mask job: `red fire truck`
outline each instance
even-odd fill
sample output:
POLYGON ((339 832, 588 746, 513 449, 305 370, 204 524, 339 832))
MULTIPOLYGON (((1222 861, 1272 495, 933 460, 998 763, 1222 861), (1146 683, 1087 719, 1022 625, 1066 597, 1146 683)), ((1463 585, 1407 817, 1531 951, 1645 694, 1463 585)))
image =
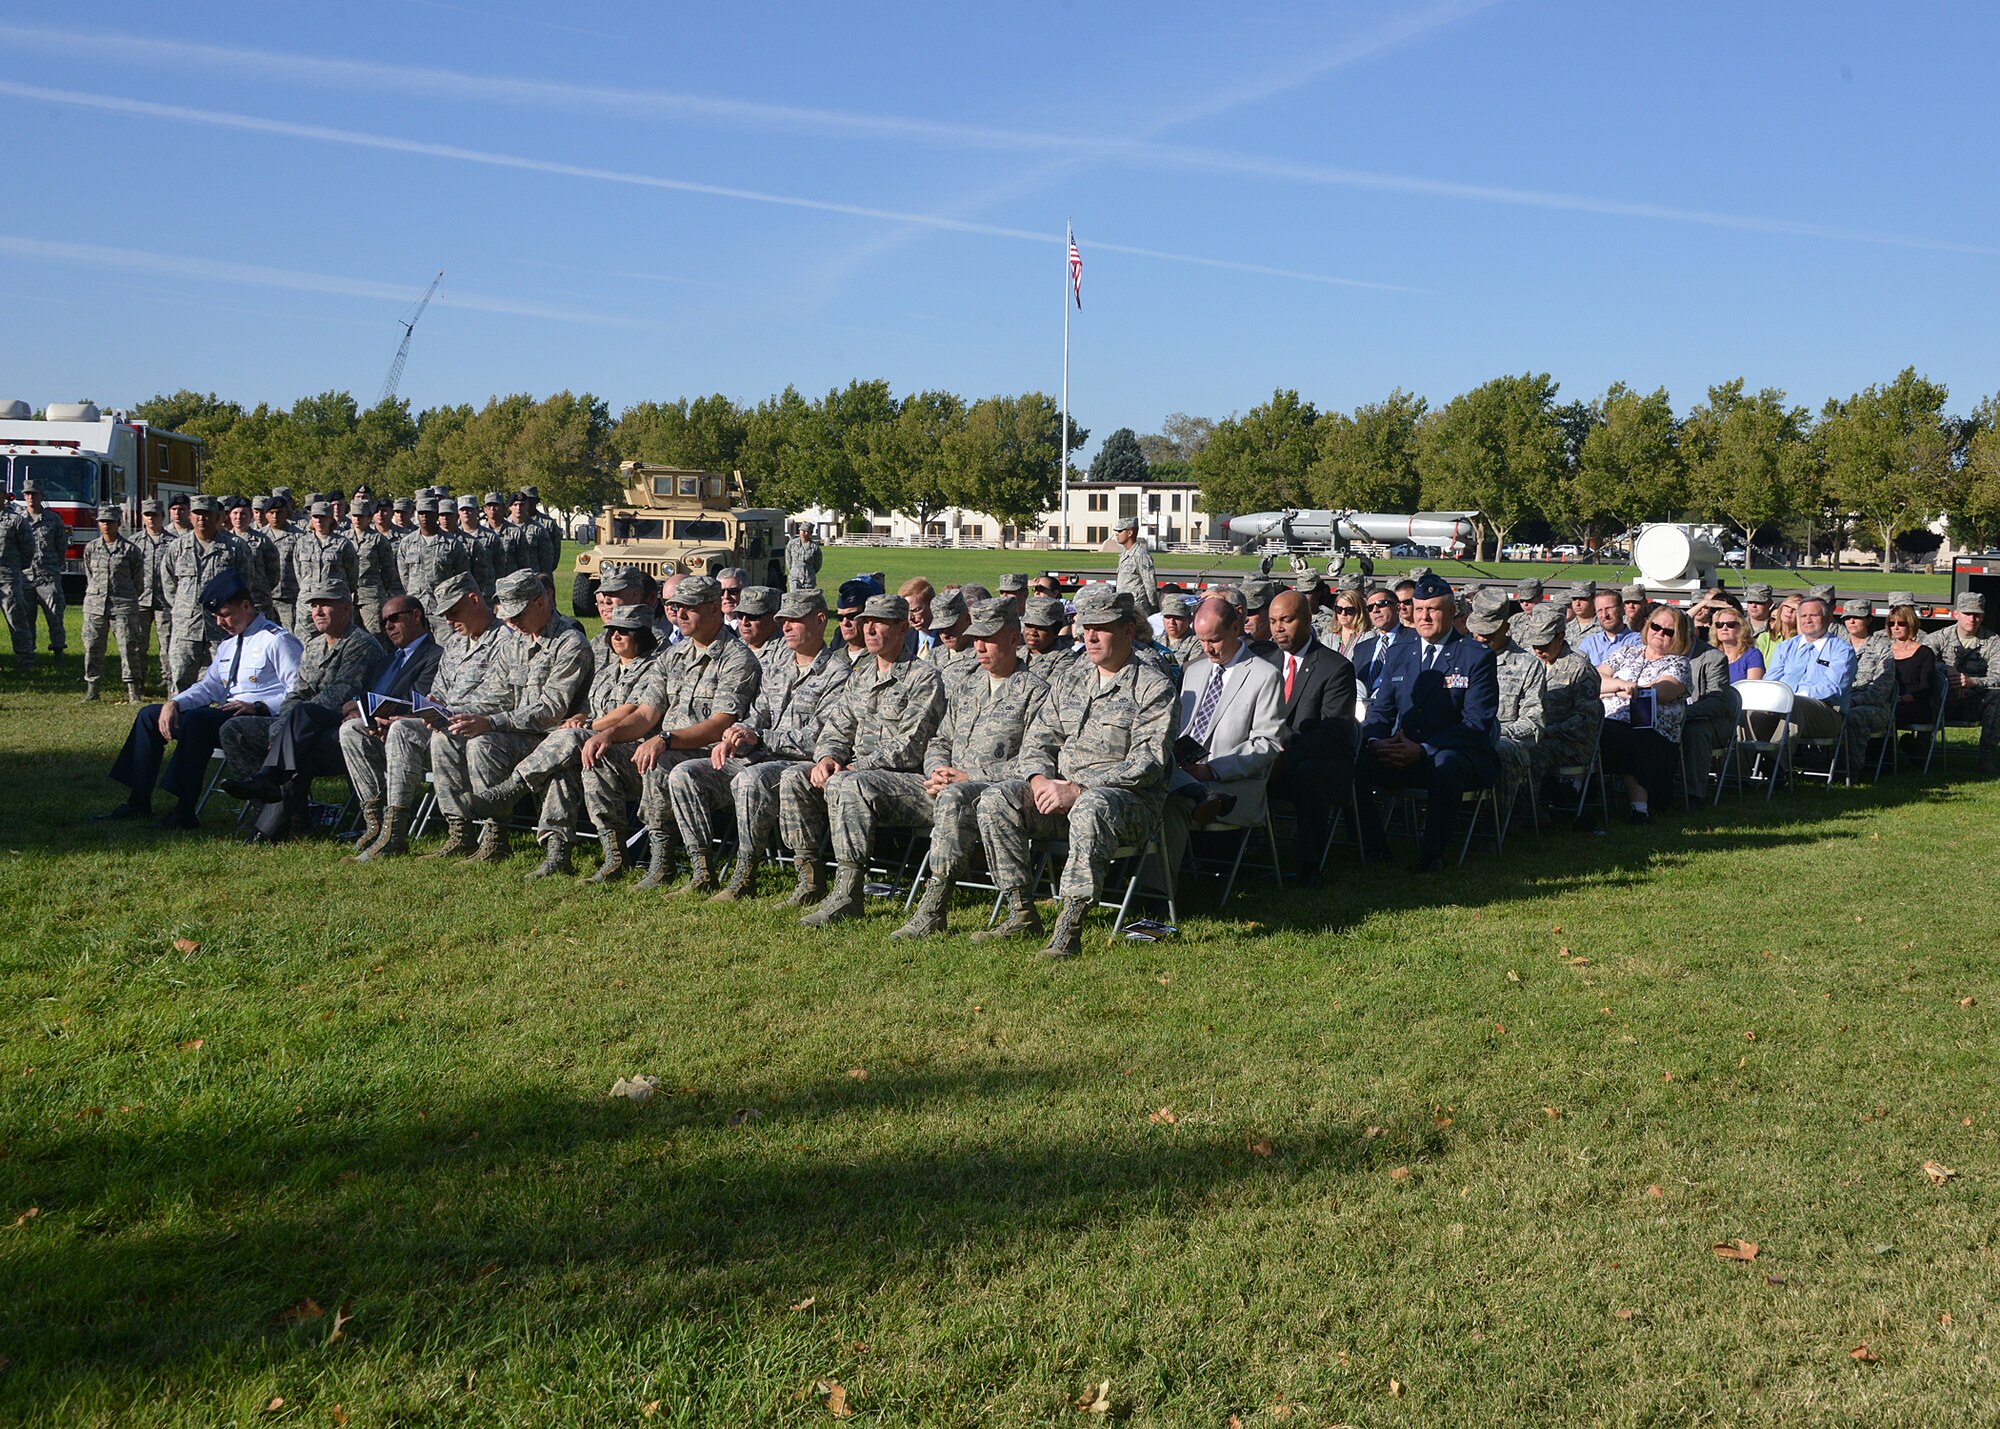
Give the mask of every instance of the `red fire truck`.
POLYGON ((93 404, 50 404, 39 419, 25 401, 0 401, 0 495, 19 503, 26 481, 38 481, 45 505, 71 526, 72 538, 65 565, 67 575, 80 581, 81 544, 95 536, 94 509, 105 504, 122 506, 127 530, 136 528, 139 502, 153 497, 164 501, 174 493, 192 494, 202 486, 203 448, 200 439, 150 426, 117 411, 102 412, 93 404))

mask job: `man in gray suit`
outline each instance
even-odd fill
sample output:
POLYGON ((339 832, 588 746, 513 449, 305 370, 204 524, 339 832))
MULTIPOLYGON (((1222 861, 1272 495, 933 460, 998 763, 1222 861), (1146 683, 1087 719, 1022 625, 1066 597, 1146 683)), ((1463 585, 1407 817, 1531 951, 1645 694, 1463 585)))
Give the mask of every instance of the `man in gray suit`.
POLYGON ((1165 813, 1167 857, 1178 868, 1191 827, 1203 827, 1224 818, 1237 825, 1260 823, 1264 817, 1265 781, 1280 752, 1279 733, 1285 717, 1279 669, 1257 657, 1244 638, 1244 616, 1232 602, 1212 597, 1202 601, 1195 614, 1194 631, 1204 653, 1186 667, 1180 695, 1180 727, 1165 813))

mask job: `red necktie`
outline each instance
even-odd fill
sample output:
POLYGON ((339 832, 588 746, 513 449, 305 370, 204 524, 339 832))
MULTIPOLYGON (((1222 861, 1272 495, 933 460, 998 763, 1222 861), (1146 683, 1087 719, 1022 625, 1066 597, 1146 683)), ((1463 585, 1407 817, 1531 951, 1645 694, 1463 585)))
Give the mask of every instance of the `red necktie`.
POLYGON ((1295 675, 1298 663, 1298 656, 1288 654, 1284 687, 1284 698, 1287 703, 1291 701, 1295 675))

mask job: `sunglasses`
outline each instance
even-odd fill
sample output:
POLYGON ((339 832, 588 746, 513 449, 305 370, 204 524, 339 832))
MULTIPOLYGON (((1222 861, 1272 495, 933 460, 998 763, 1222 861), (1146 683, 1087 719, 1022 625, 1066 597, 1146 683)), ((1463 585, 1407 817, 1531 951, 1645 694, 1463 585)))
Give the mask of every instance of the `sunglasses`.
POLYGON ((1671 638, 1678 634, 1677 628, 1671 624, 1667 625, 1649 624, 1648 628, 1650 632, 1659 634, 1671 638))
POLYGON ((1407 609, 1413 608, 1413 599, 1399 599, 1396 603, 1400 608, 1407 609))
POLYGON ((1350 604, 1338 604, 1334 607, 1338 613, 1347 614, 1356 614, 1361 613, 1362 608, 1358 606, 1350 604))
POLYGON ((1366 603, 1366 609, 1370 611, 1375 611, 1387 608, 1393 603, 1387 600, 1379 600, 1366 603))
POLYGON ((1724 620, 1718 619, 1712 622, 1712 628, 1717 630, 1736 629, 1741 628, 1741 622, 1737 620, 1724 620))

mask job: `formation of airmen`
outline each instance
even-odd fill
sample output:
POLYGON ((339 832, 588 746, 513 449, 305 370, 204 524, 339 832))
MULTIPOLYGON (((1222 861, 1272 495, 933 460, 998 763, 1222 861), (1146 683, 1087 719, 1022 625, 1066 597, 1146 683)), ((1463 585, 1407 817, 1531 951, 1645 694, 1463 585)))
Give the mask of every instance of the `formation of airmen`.
POLYGON ((608 568, 598 584, 596 637, 555 607, 556 538, 528 492, 478 503, 426 494, 401 511, 316 497, 295 531, 284 492, 228 509, 196 497, 186 534, 163 534, 153 558, 106 514, 91 582, 123 644, 155 570, 163 573, 177 695, 141 710, 113 775, 132 795, 105 818, 151 817, 154 782, 181 800, 159 823, 184 828, 210 751, 224 755, 224 789, 259 806, 253 841, 298 834, 312 777, 344 772, 361 812, 356 862, 409 857, 420 807, 433 797, 445 838, 427 857, 502 861, 525 811, 542 855, 530 879, 575 875, 574 852, 594 837, 597 859, 583 877, 726 902, 756 897, 771 853, 790 865, 789 904, 809 929, 865 918, 881 833, 908 829, 928 838, 922 896, 893 939, 946 933, 957 884, 985 873, 1005 914, 975 940, 1043 937, 1046 956, 1073 956, 1114 860, 1145 848, 1177 865, 1191 828, 1260 826, 1266 786, 1297 809, 1296 877, 1316 881, 1330 815, 1358 791, 1363 844, 1381 844, 1373 794, 1415 783, 1433 797, 1418 867, 1435 867, 1460 794, 1506 779, 1540 786, 1587 757, 1607 708, 1597 686, 1613 615, 1585 622, 1603 597, 1544 601, 1538 582, 1465 600, 1428 571, 1395 583, 1249 580, 1196 595, 1160 587, 1128 522, 1117 577, 1064 597, 1052 577, 1010 573, 989 589, 855 577, 828 598, 816 582, 818 543, 802 533, 788 552, 789 590, 749 585, 742 570, 657 577, 633 568, 608 568), (1059 860, 1052 927, 1037 908, 1038 845, 1059 860), (164 778, 157 775, 167 741, 179 742, 164 778))
MULTIPOLYGON (((115 637, 128 704, 143 703, 152 633, 157 627, 163 683, 170 697, 196 680, 223 633, 201 607, 201 590, 227 570, 243 578, 259 615, 305 640, 311 635, 311 612, 302 592, 336 579, 350 592, 357 627, 382 639, 384 604, 402 593, 427 606, 436 588, 451 575, 468 574, 490 602, 501 578, 525 568, 552 582, 561 558, 561 528, 539 505, 537 488, 454 497, 448 487, 428 487, 414 497, 377 501, 365 484, 348 499, 340 489, 312 493, 298 507, 288 486, 254 498, 176 495, 139 504, 140 530, 126 534, 122 508, 107 505, 96 512, 97 539, 84 543, 83 699, 99 700, 107 641, 115 637)), ((52 654, 63 654, 61 570, 69 535, 59 517, 42 510, 31 482, 28 514, 0 513, 0 588, 20 667, 34 662, 33 605, 49 611, 52 654)))

